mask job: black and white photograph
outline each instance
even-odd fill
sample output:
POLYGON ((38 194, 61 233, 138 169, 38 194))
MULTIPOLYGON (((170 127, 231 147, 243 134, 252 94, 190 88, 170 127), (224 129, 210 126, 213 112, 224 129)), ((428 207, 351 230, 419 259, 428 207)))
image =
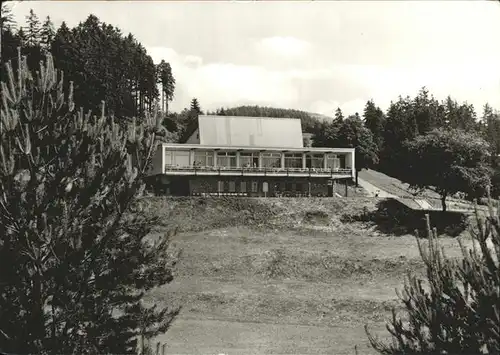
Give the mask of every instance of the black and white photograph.
POLYGON ((336 1, 332 0, 260 1, 227 0, 209 1, 60 1, 1 1, 0 112, 0 354, 13 355, 313 355, 500 355, 500 0, 336 1))

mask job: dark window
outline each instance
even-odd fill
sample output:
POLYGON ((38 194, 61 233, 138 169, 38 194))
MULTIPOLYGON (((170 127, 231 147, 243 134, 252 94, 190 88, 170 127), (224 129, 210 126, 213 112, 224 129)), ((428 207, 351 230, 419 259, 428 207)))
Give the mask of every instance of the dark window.
POLYGON ((258 183, 256 181, 252 181, 252 192, 258 192, 258 183))
POLYGON ((236 191, 235 182, 236 181, 229 181, 229 192, 234 192, 236 191))
POLYGON ((246 192, 246 183, 245 181, 241 181, 240 186, 240 192, 246 192))

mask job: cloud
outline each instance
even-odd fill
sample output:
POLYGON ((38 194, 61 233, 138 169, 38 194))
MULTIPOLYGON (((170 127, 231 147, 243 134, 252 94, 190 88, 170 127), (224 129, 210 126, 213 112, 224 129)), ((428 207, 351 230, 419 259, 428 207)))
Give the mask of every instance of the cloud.
POLYGON ((184 62, 186 66, 192 68, 196 68, 200 67, 203 63, 203 58, 193 55, 188 55, 184 57, 184 62))
POLYGON ((484 68, 476 66, 474 62, 445 65, 431 64, 418 68, 372 65, 358 65, 338 63, 312 69, 301 69, 285 67, 267 67, 260 65, 241 65, 224 62, 206 63, 200 56, 192 54, 181 54, 171 48, 157 47, 146 48, 156 63, 163 59, 171 64, 176 83, 175 98, 170 107, 177 112, 188 106, 193 97, 198 98, 204 110, 214 110, 222 106, 227 107, 249 104, 300 109, 332 116, 336 108, 340 107, 346 116, 357 112, 361 114, 367 100, 373 99, 383 110, 387 109, 391 100, 397 100, 398 96, 415 96, 421 87, 425 86, 440 100, 444 100, 448 94, 459 101, 467 101, 473 104, 479 115, 487 97, 494 107, 500 107, 500 68, 486 62, 484 68))
POLYGON ((262 50, 269 51, 275 54, 286 56, 295 56, 303 54, 307 52, 311 47, 310 43, 293 37, 284 37, 277 36, 271 37, 264 38, 257 42, 257 48, 262 50))
POLYGON ((170 63, 176 82, 175 97, 171 105, 172 109, 178 111, 188 106, 191 99, 196 96, 204 110, 214 110, 221 106, 229 107, 244 104, 254 104, 287 107, 298 101, 298 93, 291 83, 291 77, 286 73, 267 69, 259 66, 239 65, 224 62, 203 64, 203 59, 197 56, 181 54, 170 48, 152 47, 147 49, 156 64, 163 59, 170 63))

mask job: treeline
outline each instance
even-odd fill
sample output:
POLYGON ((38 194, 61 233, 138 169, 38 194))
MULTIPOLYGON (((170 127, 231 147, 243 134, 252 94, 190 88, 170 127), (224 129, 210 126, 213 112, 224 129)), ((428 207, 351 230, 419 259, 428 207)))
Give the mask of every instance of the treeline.
MULTIPOLYGON (((168 108, 168 102, 174 98, 175 82, 170 65, 164 61, 156 66, 142 44, 130 33, 126 36, 117 28, 100 20, 94 15, 90 15, 86 20, 71 28, 64 22, 56 29, 49 16, 42 23, 32 9, 27 17, 27 26, 17 27, 9 13, 9 7, 2 3, 2 66, 11 59, 15 69, 18 54, 17 48, 22 47, 22 55, 26 55, 30 69, 38 67, 38 63, 44 59, 47 52, 52 52, 55 67, 64 72, 66 89, 72 81, 75 89, 74 101, 77 106, 96 111, 101 105, 101 100, 106 102, 107 113, 120 117, 143 117, 145 111, 150 111, 157 107, 166 112, 168 108)), ((2 69, 1 79, 5 81, 8 74, 2 69)))

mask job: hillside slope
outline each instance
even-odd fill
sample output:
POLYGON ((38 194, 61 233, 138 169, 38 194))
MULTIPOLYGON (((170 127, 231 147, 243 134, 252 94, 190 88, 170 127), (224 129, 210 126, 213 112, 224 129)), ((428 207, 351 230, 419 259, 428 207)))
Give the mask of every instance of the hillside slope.
MULTIPOLYGON (((389 318, 391 306, 398 306, 394 289, 401 286, 407 269, 422 273, 422 266, 415 240, 411 235, 398 237, 383 235, 367 224, 341 222, 343 214, 357 214, 375 209, 376 199, 371 198, 251 199, 192 199, 186 198, 174 199, 156 198, 147 201, 146 206, 151 212, 163 217, 162 226, 158 226, 157 233, 176 227, 181 231, 173 240, 174 247, 183 250, 172 284, 152 292, 148 300, 166 304, 183 306, 182 311, 170 330, 155 340, 166 344, 167 354, 354 354, 353 345, 358 345, 361 354, 375 354, 368 347, 363 327, 367 323, 377 334, 385 335, 385 320, 389 318)), ((449 256, 459 256, 459 246, 456 239, 440 238, 449 256)))
MULTIPOLYGON (((432 208, 441 209, 442 205, 441 204, 440 195, 431 189, 424 189, 416 193, 409 189, 409 185, 397 179, 380 172, 370 169, 364 169, 359 172, 360 185, 363 186, 365 181, 368 185, 372 185, 385 193, 380 194, 380 197, 394 197, 418 199, 423 199, 430 204, 432 208)), ((447 204, 448 210, 467 211, 474 211, 474 206, 471 202, 451 197, 447 197, 447 204)), ((483 206, 478 206, 482 211, 487 209, 483 206)))

